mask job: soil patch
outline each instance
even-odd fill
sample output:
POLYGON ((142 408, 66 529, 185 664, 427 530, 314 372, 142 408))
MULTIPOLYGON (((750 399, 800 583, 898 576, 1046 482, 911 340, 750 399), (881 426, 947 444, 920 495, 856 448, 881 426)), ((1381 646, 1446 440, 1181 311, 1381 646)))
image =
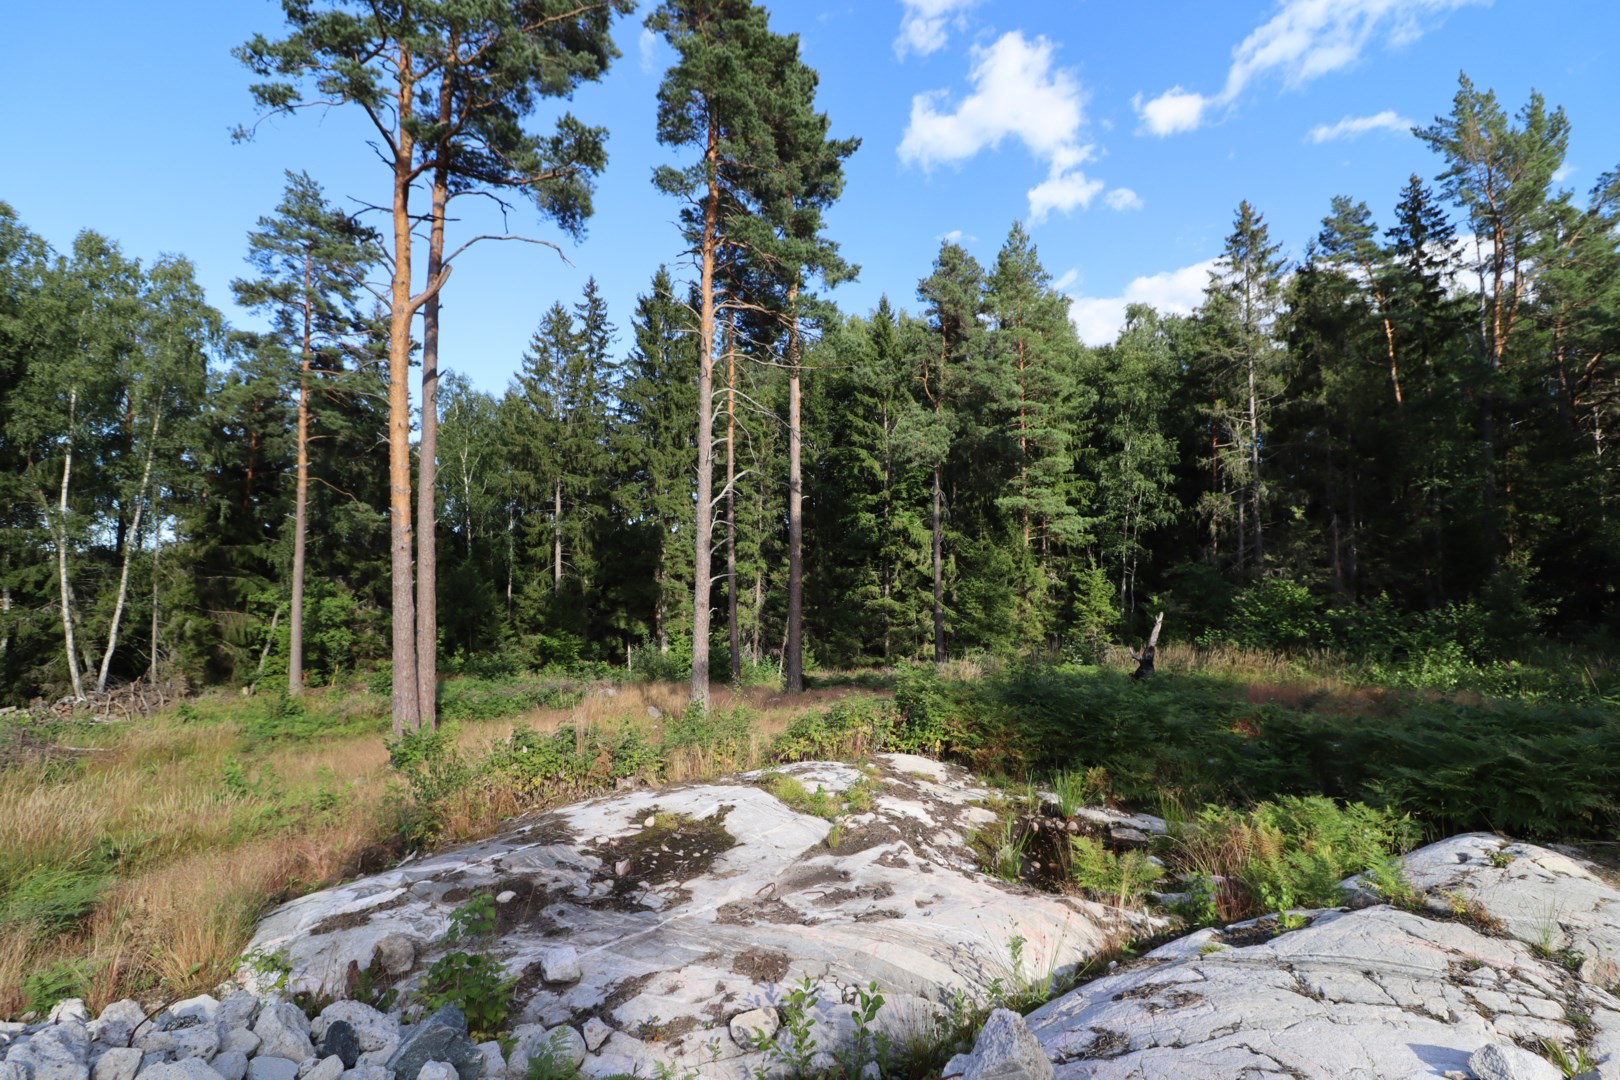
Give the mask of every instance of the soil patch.
POLYGON ((792 962, 786 954, 761 950, 749 950, 734 958, 731 964, 731 970, 758 983, 779 983, 786 975, 792 962))

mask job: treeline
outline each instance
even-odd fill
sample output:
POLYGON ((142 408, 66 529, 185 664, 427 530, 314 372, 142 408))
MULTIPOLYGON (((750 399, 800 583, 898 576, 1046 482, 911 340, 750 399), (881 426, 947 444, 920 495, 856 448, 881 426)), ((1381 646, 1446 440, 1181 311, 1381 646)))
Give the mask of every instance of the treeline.
MULTIPOLYGON (((1253 206, 1241 204, 1199 311, 1184 318, 1133 305, 1113 345, 1084 347, 1028 233, 1016 223, 989 265, 945 242, 904 304, 846 316, 807 288, 852 273, 820 234, 819 209, 837 195, 848 145, 828 140, 810 72, 763 144, 735 150, 797 162, 798 193, 761 190, 742 167, 707 186, 701 165, 659 183, 689 199, 684 238, 706 263, 690 285, 660 267, 620 332, 594 284, 546 309, 505 393, 489 394, 452 375, 437 390, 432 502, 438 658, 455 671, 608 665, 681 679, 692 667, 695 596, 708 606, 715 678, 749 678, 790 665, 795 531, 802 537, 804 661, 839 666, 997 652, 1084 658, 1165 607, 1170 634, 1286 647, 1330 642, 1369 653, 1442 639, 1479 656, 1508 654, 1538 633, 1605 634, 1613 628, 1620 539, 1615 525, 1620 176, 1605 173, 1583 202, 1557 186, 1569 123, 1536 96, 1514 117, 1464 79, 1449 114, 1419 134, 1437 153, 1436 181, 1409 178, 1387 223, 1342 197, 1293 261, 1253 206), (707 527, 713 559, 694 557, 707 527)), ((232 333, 177 257, 143 267, 90 232, 59 254, 0 209, 0 692, 8 702, 173 671, 199 682, 315 684, 388 663, 398 578, 390 556, 389 397, 399 378, 396 314, 356 288, 378 259, 378 236, 328 204, 314 180, 290 173, 286 199, 253 233, 238 300, 267 316, 268 332, 232 333)), ((661 132, 672 145, 702 145, 707 122, 736 122, 744 103, 677 115, 702 46, 665 24, 683 56, 661 90, 661 132)))

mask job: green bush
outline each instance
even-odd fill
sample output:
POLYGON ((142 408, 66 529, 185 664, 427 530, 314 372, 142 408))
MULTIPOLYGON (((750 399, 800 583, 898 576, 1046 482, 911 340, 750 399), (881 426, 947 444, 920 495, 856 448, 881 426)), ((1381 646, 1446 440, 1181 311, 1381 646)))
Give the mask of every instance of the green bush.
MULTIPOLYGON (((504 1028, 510 1009, 515 980, 508 979, 499 962, 483 952, 454 949, 435 962, 424 976, 417 994, 429 1014, 449 1004, 458 1008, 466 1018, 470 1037, 476 1042, 492 1039, 504 1028)), ((496 925, 495 901, 489 894, 480 894, 452 913, 450 929, 443 940, 447 944, 479 948, 492 936, 496 925)))

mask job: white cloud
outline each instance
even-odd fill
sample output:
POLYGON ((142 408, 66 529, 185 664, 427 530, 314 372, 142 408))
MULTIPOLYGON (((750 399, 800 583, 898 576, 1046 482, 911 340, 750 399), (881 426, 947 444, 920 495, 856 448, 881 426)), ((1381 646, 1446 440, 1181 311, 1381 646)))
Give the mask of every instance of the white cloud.
POLYGON ((1070 268, 1051 284, 1051 288, 1057 292, 1062 292, 1079 280, 1079 271, 1075 268, 1070 268))
POLYGON ((639 64, 641 71, 645 74, 655 74, 660 41, 658 37, 652 30, 643 28, 638 39, 639 64))
POLYGON ((1202 123, 1203 115, 1210 101, 1200 94, 1186 91, 1178 85, 1156 98, 1143 103, 1139 94, 1133 102, 1142 121, 1143 129, 1154 135, 1163 136, 1194 130, 1202 123))
POLYGON ((1114 342, 1124 324, 1128 305, 1135 303, 1146 304, 1165 314, 1191 314, 1203 300, 1204 290, 1218 259, 1209 259, 1179 269, 1137 278, 1130 282, 1120 297, 1071 297, 1070 318, 1083 342, 1093 346, 1114 342))
POLYGON ((1234 50, 1224 86, 1218 94, 1205 95, 1177 86, 1150 100, 1136 102, 1142 132, 1163 136, 1193 130, 1202 125, 1214 110, 1231 106, 1258 77, 1275 75, 1290 89, 1299 88, 1319 77, 1355 66, 1371 44, 1398 47, 1412 43, 1454 9, 1491 0, 1282 0, 1277 14, 1246 37, 1234 50))
POLYGON ((1551 176, 1552 182, 1561 184, 1576 172, 1578 171, 1577 167, 1565 161, 1551 176))
POLYGON ((1404 134, 1409 133, 1415 125, 1413 121, 1398 114, 1393 110, 1386 109, 1374 115, 1359 117, 1346 116, 1333 125, 1321 124, 1315 125, 1308 133, 1309 140, 1317 144, 1345 138, 1355 138, 1372 131, 1383 130, 1404 134))
POLYGON ((1120 187, 1108 192, 1104 200, 1109 207, 1117 211, 1122 211, 1141 209, 1144 204, 1139 195, 1130 188, 1120 187))
POLYGON ((987 47, 974 46, 969 78, 973 90, 950 110, 946 90, 927 92, 913 97, 910 121, 897 152, 903 161, 928 170, 941 163, 960 163, 987 149, 997 149, 1009 136, 1021 141, 1035 158, 1048 164, 1048 178, 1028 191, 1032 224, 1041 222, 1053 209, 1066 213, 1089 204, 1105 185, 1087 176, 1080 167, 1096 155, 1094 146, 1079 141, 1084 122, 1084 92, 1071 71, 1054 67, 1055 45, 1043 36, 1028 41, 1019 31, 1010 31, 987 47))
POLYGON ((901 0, 904 10, 899 34, 893 44, 896 55, 903 59, 909 51, 921 55, 928 55, 945 47, 950 28, 961 28, 965 21, 965 12, 980 0, 901 0))

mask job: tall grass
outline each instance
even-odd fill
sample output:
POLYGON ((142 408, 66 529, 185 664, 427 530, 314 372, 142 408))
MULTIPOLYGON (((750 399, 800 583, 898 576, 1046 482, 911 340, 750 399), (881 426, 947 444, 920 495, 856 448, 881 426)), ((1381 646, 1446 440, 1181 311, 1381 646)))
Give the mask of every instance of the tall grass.
MULTIPOLYGON (((390 806, 407 797, 385 744, 385 702, 370 692, 331 690, 296 699, 217 695, 194 700, 149 720, 125 725, 72 725, 36 734, 40 750, 0 768, 0 1018, 49 1004, 44 995, 83 995, 95 1008, 125 995, 150 1001, 208 990, 229 974, 257 919, 276 902, 383 863, 403 852, 390 806)), ((713 717, 732 720, 694 726, 682 685, 555 686, 456 679, 444 688, 454 716, 443 739, 449 751, 481 762, 515 738, 566 737, 577 754, 595 754, 602 746, 639 745, 660 751, 652 777, 670 782, 756 767, 768 759, 773 741, 801 717, 844 694, 827 690, 789 701, 769 688, 716 689, 713 717)), ((588 773, 578 782, 522 783, 518 774, 478 776, 444 795, 435 832, 442 843, 486 837, 513 815, 575 797, 613 779, 588 773)))

